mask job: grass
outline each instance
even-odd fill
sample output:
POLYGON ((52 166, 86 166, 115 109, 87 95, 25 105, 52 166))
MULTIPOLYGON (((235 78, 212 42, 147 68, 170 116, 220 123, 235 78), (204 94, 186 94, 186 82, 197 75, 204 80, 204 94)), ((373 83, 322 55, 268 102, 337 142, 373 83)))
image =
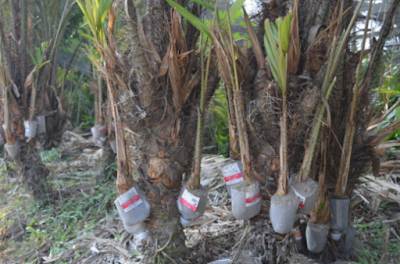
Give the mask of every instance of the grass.
MULTIPOLYGON (((48 184, 55 190, 59 190, 61 197, 56 202, 50 203, 45 199, 35 201, 28 195, 24 194, 26 186, 19 187, 17 194, 12 196, 16 180, 9 177, 5 168, 0 173, 0 184, 2 188, 0 196, 0 235, 5 233, 8 228, 17 223, 22 223, 27 232, 17 239, 9 238, 2 238, 0 253, 21 263, 29 263, 22 257, 27 253, 46 245, 50 245, 50 256, 54 256, 74 246, 74 241, 89 234, 96 223, 96 219, 108 218, 114 209, 113 202, 117 196, 117 191, 107 179, 100 181, 97 185, 94 181, 96 175, 93 170, 79 171, 72 167, 68 172, 65 172, 62 178, 52 177, 48 184), (90 189, 79 184, 90 181, 90 189)), ((59 157, 60 149, 55 149, 42 153, 41 157, 46 164, 51 165, 61 161, 59 157)), ((111 175, 106 178, 110 179, 111 175)))

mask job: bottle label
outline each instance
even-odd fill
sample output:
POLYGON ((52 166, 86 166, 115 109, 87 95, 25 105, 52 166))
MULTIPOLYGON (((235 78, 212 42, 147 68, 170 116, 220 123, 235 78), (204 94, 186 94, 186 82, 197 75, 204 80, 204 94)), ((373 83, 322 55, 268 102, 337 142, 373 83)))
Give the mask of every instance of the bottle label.
POLYGON ((302 208, 303 208, 306 201, 306 198, 298 193, 295 189, 295 188, 292 187, 292 188, 294 191, 296 195, 297 196, 298 196, 300 200, 299 207, 302 208))
POLYGON ((256 192, 250 193, 246 193, 246 207, 249 207, 255 204, 261 200, 261 196, 259 191, 257 190, 256 192))
POLYGON ((241 182, 243 181, 243 177, 238 164, 237 162, 226 166, 222 168, 222 172, 226 185, 232 185, 236 183, 241 182))
POLYGON ((193 211, 196 211, 197 208, 199 203, 200 197, 195 196, 185 189, 180 199, 180 202, 187 207, 193 211))
POLYGON ((139 195, 134 186, 133 188, 123 194, 119 197, 119 202, 125 213, 131 210, 143 202, 139 195))
POLYGON ((104 126, 99 129, 100 132, 104 132, 107 128, 107 126, 104 126))
POLYGON ((300 229, 299 227, 296 227, 295 232, 295 239, 297 240, 301 240, 302 238, 301 234, 300 229))
POLYGON ((24 123, 25 131, 28 133, 30 130, 29 122, 25 121, 24 123))

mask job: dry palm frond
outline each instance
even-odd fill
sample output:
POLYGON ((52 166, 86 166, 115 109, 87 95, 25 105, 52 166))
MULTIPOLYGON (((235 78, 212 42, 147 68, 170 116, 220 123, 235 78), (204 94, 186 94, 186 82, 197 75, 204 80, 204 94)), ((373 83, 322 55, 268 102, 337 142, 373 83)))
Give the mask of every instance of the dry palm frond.
MULTIPOLYGON (((173 94, 173 99, 176 110, 176 112, 180 112, 184 106, 185 102, 190 94, 192 90, 197 83, 184 83, 187 78, 187 74, 191 74, 192 72, 186 73, 186 69, 188 62, 188 55, 193 51, 188 51, 186 45, 183 30, 179 21, 178 14, 175 8, 175 10, 172 19, 171 26, 168 27, 168 30, 170 38, 170 43, 167 50, 166 54, 162 62, 158 75, 159 77, 164 75, 168 72, 168 76, 171 83, 173 94)), ((196 80, 196 78, 191 80, 196 80)))

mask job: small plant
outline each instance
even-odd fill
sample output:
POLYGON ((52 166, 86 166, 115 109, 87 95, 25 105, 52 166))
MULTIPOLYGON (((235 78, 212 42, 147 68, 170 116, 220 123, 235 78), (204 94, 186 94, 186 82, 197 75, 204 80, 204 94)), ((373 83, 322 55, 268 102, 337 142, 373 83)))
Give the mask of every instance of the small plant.
POLYGON ((293 14, 289 14, 284 18, 278 18, 276 22, 272 23, 267 19, 265 22, 265 31, 264 42, 271 70, 274 78, 282 92, 283 103, 282 107, 283 113, 280 123, 281 136, 280 157, 280 173, 277 193, 280 195, 286 195, 288 192, 287 185, 289 174, 288 175, 287 152, 287 113, 286 98, 287 82, 288 62, 288 58, 290 34, 290 26, 293 14))
POLYGON ((62 149, 60 148, 53 148, 50 150, 45 150, 40 153, 40 156, 44 164, 50 164, 54 161, 58 159, 62 151, 62 149))

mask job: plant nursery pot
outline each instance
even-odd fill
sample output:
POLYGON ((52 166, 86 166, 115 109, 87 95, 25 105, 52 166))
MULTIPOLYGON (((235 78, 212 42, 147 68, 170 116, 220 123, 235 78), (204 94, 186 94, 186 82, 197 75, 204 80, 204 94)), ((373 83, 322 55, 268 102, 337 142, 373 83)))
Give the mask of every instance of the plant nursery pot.
POLYGON ((306 214, 306 215, 310 214, 311 210, 313 209, 316 198, 320 184, 315 181, 310 178, 309 178, 304 182, 299 182, 293 181, 291 176, 290 183, 290 185, 293 190, 300 200, 299 207, 297 213, 300 214, 306 214))
POLYGON ((241 183, 236 184, 231 188, 232 210, 233 215, 238 219, 247 220, 253 217, 259 213, 261 209, 262 203, 261 195, 259 186, 258 182, 248 185, 243 182, 239 182, 241 183))
POLYGON ((116 126, 114 122, 112 122, 112 129, 115 133, 116 130, 116 126))
POLYGON ((5 140, 4 136, 0 133, 0 145, 4 145, 5 144, 5 140))
POLYGON ((346 197, 342 198, 338 197, 332 197, 328 199, 331 207, 332 215, 332 217, 329 223, 331 229, 342 230, 346 230, 348 226, 348 216, 350 200, 346 197))
POLYGON ((186 184, 184 184, 181 190, 179 197, 177 201, 178 209, 181 214, 180 221, 183 226, 187 226, 195 219, 196 219, 204 214, 207 202, 208 188, 200 185, 200 188, 191 190, 186 188, 186 184))
POLYGON ((242 162, 240 161, 236 161, 236 162, 225 166, 221 169, 227 188, 228 192, 231 196, 231 188, 235 185, 241 182, 243 182, 243 169, 242 162))
POLYGON ((350 250, 352 246, 356 234, 356 230, 352 227, 348 227, 346 231, 344 232, 345 236, 342 236, 342 237, 339 244, 338 249, 340 253, 344 253, 347 254, 350 250))
POLYGON ((282 195, 274 194, 271 198, 271 202, 270 213, 269 213, 273 228, 276 233, 285 234, 289 233, 292 229, 295 221, 296 212, 299 204, 299 199, 290 187, 287 195, 282 195))
POLYGON ((37 133, 40 134, 41 134, 46 132, 46 121, 45 116, 36 116, 36 120, 38 124, 37 127, 37 133))
POLYGON ((34 138, 36 135, 37 127, 38 123, 36 121, 26 120, 25 122, 24 120, 25 133, 25 137, 29 139, 32 138, 34 138))
POLYGON ((8 154, 13 158, 15 158, 18 154, 20 147, 21 146, 19 141, 18 141, 13 145, 12 145, 8 143, 5 144, 5 149, 6 149, 8 154))
POLYGON ((110 145, 114 153, 117 153, 116 140, 116 139, 109 141, 110 143, 110 145))
POLYGON ((142 232, 146 232, 145 230, 143 231, 143 224, 139 224, 150 215, 150 205, 145 199, 139 188, 136 186, 118 197, 114 202, 117 208, 122 221, 125 227, 127 232, 132 232, 135 236, 140 234, 143 236, 142 232), (133 233, 137 231, 139 233, 133 233))
POLYGON ((322 252, 325 246, 329 232, 329 225, 323 224, 316 224, 309 220, 307 224, 306 233, 306 235, 307 247, 309 251, 314 253, 318 253, 322 252))
POLYGON ((91 131, 94 139, 99 140, 100 140, 100 139, 105 137, 107 133, 107 126, 103 125, 105 126, 101 126, 97 125, 99 126, 95 126, 91 128, 91 131))

